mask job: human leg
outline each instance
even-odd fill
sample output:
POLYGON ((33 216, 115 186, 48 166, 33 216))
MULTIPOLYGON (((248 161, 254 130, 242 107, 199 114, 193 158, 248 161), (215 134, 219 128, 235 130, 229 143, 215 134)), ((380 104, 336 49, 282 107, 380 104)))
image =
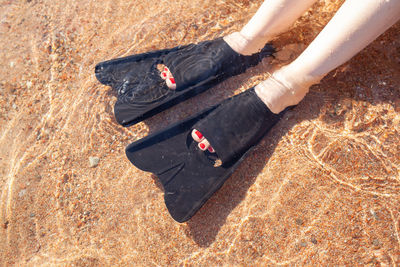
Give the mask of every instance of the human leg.
POLYGON ((249 55, 257 52, 269 41, 277 35, 287 30, 316 0, 304 0, 300 1, 296 0, 265 0, 263 3, 248 23, 244 26, 240 32, 236 32, 225 37, 224 40, 237 52, 245 55, 249 55))
MULTIPOLYGON (((233 33, 224 37, 224 41, 236 52, 242 55, 251 55, 260 51, 264 47, 266 43, 278 34, 288 29, 293 24, 295 20, 303 14, 316 0, 304 0, 300 1, 296 0, 271 0, 267 1, 264 1, 256 13, 240 32, 233 33)), ((162 66, 161 73, 161 78, 165 80, 168 87, 173 90, 176 89, 176 86, 174 78, 167 66, 162 66)))
POLYGON ((400 1, 396 0, 367 0, 363 1, 353 0, 347 0, 340 8, 336 14, 315 39, 307 48, 296 60, 272 74, 270 78, 256 86, 256 91, 258 95, 274 113, 278 113, 288 106, 297 104, 303 99, 311 85, 317 83, 329 72, 347 61, 384 32, 400 18, 400 1))
MULTIPOLYGON (((256 86, 255 90, 258 96, 268 107, 271 111, 277 114, 289 106, 298 104, 303 99, 311 85, 316 83, 332 70, 347 61, 376 38, 397 21, 400 17, 400 1, 396 0, 369 0, 365 1, 351 0, 347 0, 323 30, 309 46, 295 61, 272 74, 272 76, 263 82, 256 86)), ((198 139, 194 129, 193 137, 199 144, 200 149, 207 150, 210 142, 204 137, 198 139)))

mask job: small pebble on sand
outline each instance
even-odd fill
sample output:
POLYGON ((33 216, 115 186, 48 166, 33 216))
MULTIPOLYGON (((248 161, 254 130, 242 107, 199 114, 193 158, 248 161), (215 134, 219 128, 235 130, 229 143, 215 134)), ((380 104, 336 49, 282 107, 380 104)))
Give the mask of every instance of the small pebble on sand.
POLYGON ((20 196, 18 197, 21 197, 25 195, 26 191, 25 189, 24 189, 20 191, 18 195, 20 196))
POLYGON ((381 247, 381 243, 379 239, 374 239, 373 242, 372 242, 375 247, 381 247))
POLYGON ((89 157, 89 163, 91 168, 92 168, 96 167, 99 163, 100 159, 97 157, 89 157))
POLYGON ((317 244, 317 242, 316 238, 312 236, 311 239, 311 241, 313 244, 317 244))
POLYGON ((303 240, 300 242, 300 246, 303 247, 307 247, 307 242, 303 240))

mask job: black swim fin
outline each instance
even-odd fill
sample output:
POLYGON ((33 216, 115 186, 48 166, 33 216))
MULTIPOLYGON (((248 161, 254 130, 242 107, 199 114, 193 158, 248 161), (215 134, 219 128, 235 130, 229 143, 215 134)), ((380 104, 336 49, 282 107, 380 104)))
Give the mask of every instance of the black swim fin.
POLYGON ((281 117, 283 113, 275 114, 271 112, 255 93, 254 89, 250 89, 196 115, 175 124, 161 131, 150 135, 129 145, 126 149, 126 154, 129 160, 139 169, 154 173, 160 180, 164 188, 164 197, 166 205, 172 217, 179 222, 184 222, 190 219, 235 170, 245 157, 281 117), (218 154, 201 151, 191 136, 192 129, 198 129, 210 142, 218 154))
POLYGON ((124 126, 129 126, 141 121, 202 92, 230 77, 244 72, 247 68, 257 65, 264 57, 272 55, 275 51, 269 43, 258 53, 248 56, 239 55, 221 38, 210 41, 205 41, 198 44, 194 44, 140 54, 102 62, 96 65, 95 70, 96 77, 102 83, 110 86, 118 93, 118 99, 114 107, 114 111, 117 122, 124 126), (169 89, 164 80, 160 77, 160 73, 157 68, 157 64, 163 64, 169 68, 176 81, 176 90, 169 89))

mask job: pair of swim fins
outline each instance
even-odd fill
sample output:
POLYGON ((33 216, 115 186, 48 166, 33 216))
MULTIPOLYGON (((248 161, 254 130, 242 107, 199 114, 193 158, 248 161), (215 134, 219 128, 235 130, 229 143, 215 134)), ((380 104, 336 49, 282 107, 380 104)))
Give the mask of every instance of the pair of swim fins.
MULTIPOLYGON (((257 96, 253 87, 243 93, 228 99, 195 115, 148 136, 129 145, 126 149, 126 155, 133 165, 142 170, 154 173, 160 180, 164 188, 164 200, 171 215, 177 222, 184 222, 190 219, 235 170, 239 164, 265 134, 279 120, 282 114, 273 114, 257 96), (198 130, 210 141, 217 154, 200 150, 190 134, 193 129, 198 130)), ((117 122, 124 126, 130 126, 200 93, 228 78, 243 73, 247 68, 257 65, 264 57, 273 55, 274 51, 272 45, 267 45, 258 53, 248 56, 241 55, 232 50, 222 38, 214 40, 130 56, 99 63, 95 69, 96 78, 102 83, 110 86, 119 94, 114 110, 117 122), (176 90, 169 90, 157 67, 161 63, 169 68, 177 84, 176 90)))

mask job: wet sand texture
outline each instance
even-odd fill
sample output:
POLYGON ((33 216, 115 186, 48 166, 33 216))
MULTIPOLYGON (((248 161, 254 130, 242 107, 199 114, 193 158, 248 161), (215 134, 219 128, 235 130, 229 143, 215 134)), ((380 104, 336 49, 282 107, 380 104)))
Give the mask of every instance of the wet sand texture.
POLYGON ((400 24, 396 25, 349 62, 332 72, 318 86, 313 86, 304 101, 285 116, 227 182, 188 223, 178 224, 171 219, 163 202, 163 193, 154 177, 133 167, 124 156, 124 148, 128 144, 238 92, 246 89, 267 77, 266 72, 295 58, 316 35, 338 7, 337 1, 320 1, 302 17, 290 31, 279 36, 274 42, 280 51, 276 59, 263 61, 260 65, 211 89, 208 94, 198 96, 130 128, 122 128, 114 121, 112 108, 116 98, 109 88, 99 84, 94 77, 95 63, 111 58, 210 39, 239 30, 262 2, 245 0, 211 1, 166 0, 130 1, 61 1, 36 0, 20 1, 0 0, 0 182, 1 190, 0 213, 0 265, 80 266, 125 265, 153 266, 160 265, 240 266, 259 265, 400 265, 400 24))

